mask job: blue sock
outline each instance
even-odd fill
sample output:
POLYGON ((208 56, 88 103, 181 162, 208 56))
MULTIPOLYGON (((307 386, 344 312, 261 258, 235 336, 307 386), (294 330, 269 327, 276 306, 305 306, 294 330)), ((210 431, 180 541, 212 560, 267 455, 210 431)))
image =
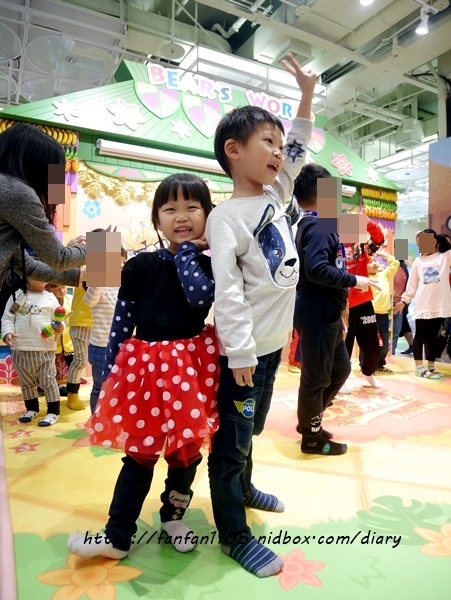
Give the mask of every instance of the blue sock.
POLYGON ((226 546, 222 545, 221 548, 223 552, 236 561, 248 571, 253 574, 259 577, 267 577, 279 573, 284 564, 283 560, 271 550, 258 542, 254 538, 249 540, 245 543, 237 544, 233 547, 226 546))
POLYGON ((273 512, 283 512, 285 508, 282 502, 280 502, 276 496, 270 494, 264 493, 258 490, 251 483, 252 489, 251 497, 247 500, 245 500, 245 506, 252 508, 273 512))

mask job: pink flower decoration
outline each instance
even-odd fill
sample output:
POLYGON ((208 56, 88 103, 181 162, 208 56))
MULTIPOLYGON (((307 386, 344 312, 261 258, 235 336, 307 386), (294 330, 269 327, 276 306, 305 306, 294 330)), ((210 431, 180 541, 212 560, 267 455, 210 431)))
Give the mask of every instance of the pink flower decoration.
POLYGON ((9 355, 0 360, 0 384, 5 384, 18 385, 19 383, 17 375, 13 366, 11 356, 9 355))
POLYGON ((338 171, 341 176, 345 175, 352 176, 353 165, 349 162, 344 154, 337 154, 333 151, 333 159, 331 162, 332 165, 336 167, 338 171))
POLYGON ((299 582, 313 586, 321 586, 321 581, 313 572, 322 569, 325 565, 324 563, 316 561, 309 561, 305 560, 303 552, 299 550, 293 550, 285 557, 281 556, 285 561, 283 569, 279 576, 280 584, 283 590, 287 591, 297 586, 299 582))

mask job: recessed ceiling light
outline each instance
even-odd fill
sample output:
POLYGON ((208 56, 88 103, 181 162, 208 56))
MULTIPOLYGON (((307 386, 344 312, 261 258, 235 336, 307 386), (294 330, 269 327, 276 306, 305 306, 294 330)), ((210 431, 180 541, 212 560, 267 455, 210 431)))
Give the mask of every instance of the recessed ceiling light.
POLYGON ((371 5, 374 1, 375 0, 360 0, 360 4, 363 6, 367 6, 371 5))

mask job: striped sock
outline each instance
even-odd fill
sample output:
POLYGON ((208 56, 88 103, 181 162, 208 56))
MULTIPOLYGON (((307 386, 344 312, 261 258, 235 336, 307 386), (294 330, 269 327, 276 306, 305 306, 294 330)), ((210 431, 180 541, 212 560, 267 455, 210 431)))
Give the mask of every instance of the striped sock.
POLYGON ((236 561, 248 571, 253 574, 259 577, 267 577, 279 573, 283 567, 284 563, 282 559, 271 550, 258 542, 253 538, 244 543, 238 544, 232 547, 221 545, 222 551, 236 561))
POLYGON ((245 500, 245 506, 252 508, 273 512, 283 512, 285 508, 284 504, 279 500, 276 496, 264 493, 258 490, 251 483, 251 495, 249 499, 245 500))

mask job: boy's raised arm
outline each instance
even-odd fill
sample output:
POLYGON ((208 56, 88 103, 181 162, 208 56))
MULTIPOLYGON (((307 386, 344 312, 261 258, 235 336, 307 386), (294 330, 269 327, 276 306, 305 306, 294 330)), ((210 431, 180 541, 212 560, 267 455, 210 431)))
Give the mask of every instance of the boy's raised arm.
POLYGON ((302 69, 297 61, 291 53, 289 53, 287 59, 281 61, 284 66, 295 78, 302 95, 296 116, 311 120, 311 109, 315 86, 317 79, 317 75, 312 69, 302 69))
POLYGON ((301 99, 295 119, 287 137, 283 152, 284 163, 274 187, 284 203, 289 203, 294 185, 294 181, 305 162, 307 148, 312 134, 313 122, 313 117, 311 111, 312 102, 317 76, 313 71, 302 69, 292 54, 289 54, 287 60, 282 61, 286 69, 295 77, 302 95, 301 99))

